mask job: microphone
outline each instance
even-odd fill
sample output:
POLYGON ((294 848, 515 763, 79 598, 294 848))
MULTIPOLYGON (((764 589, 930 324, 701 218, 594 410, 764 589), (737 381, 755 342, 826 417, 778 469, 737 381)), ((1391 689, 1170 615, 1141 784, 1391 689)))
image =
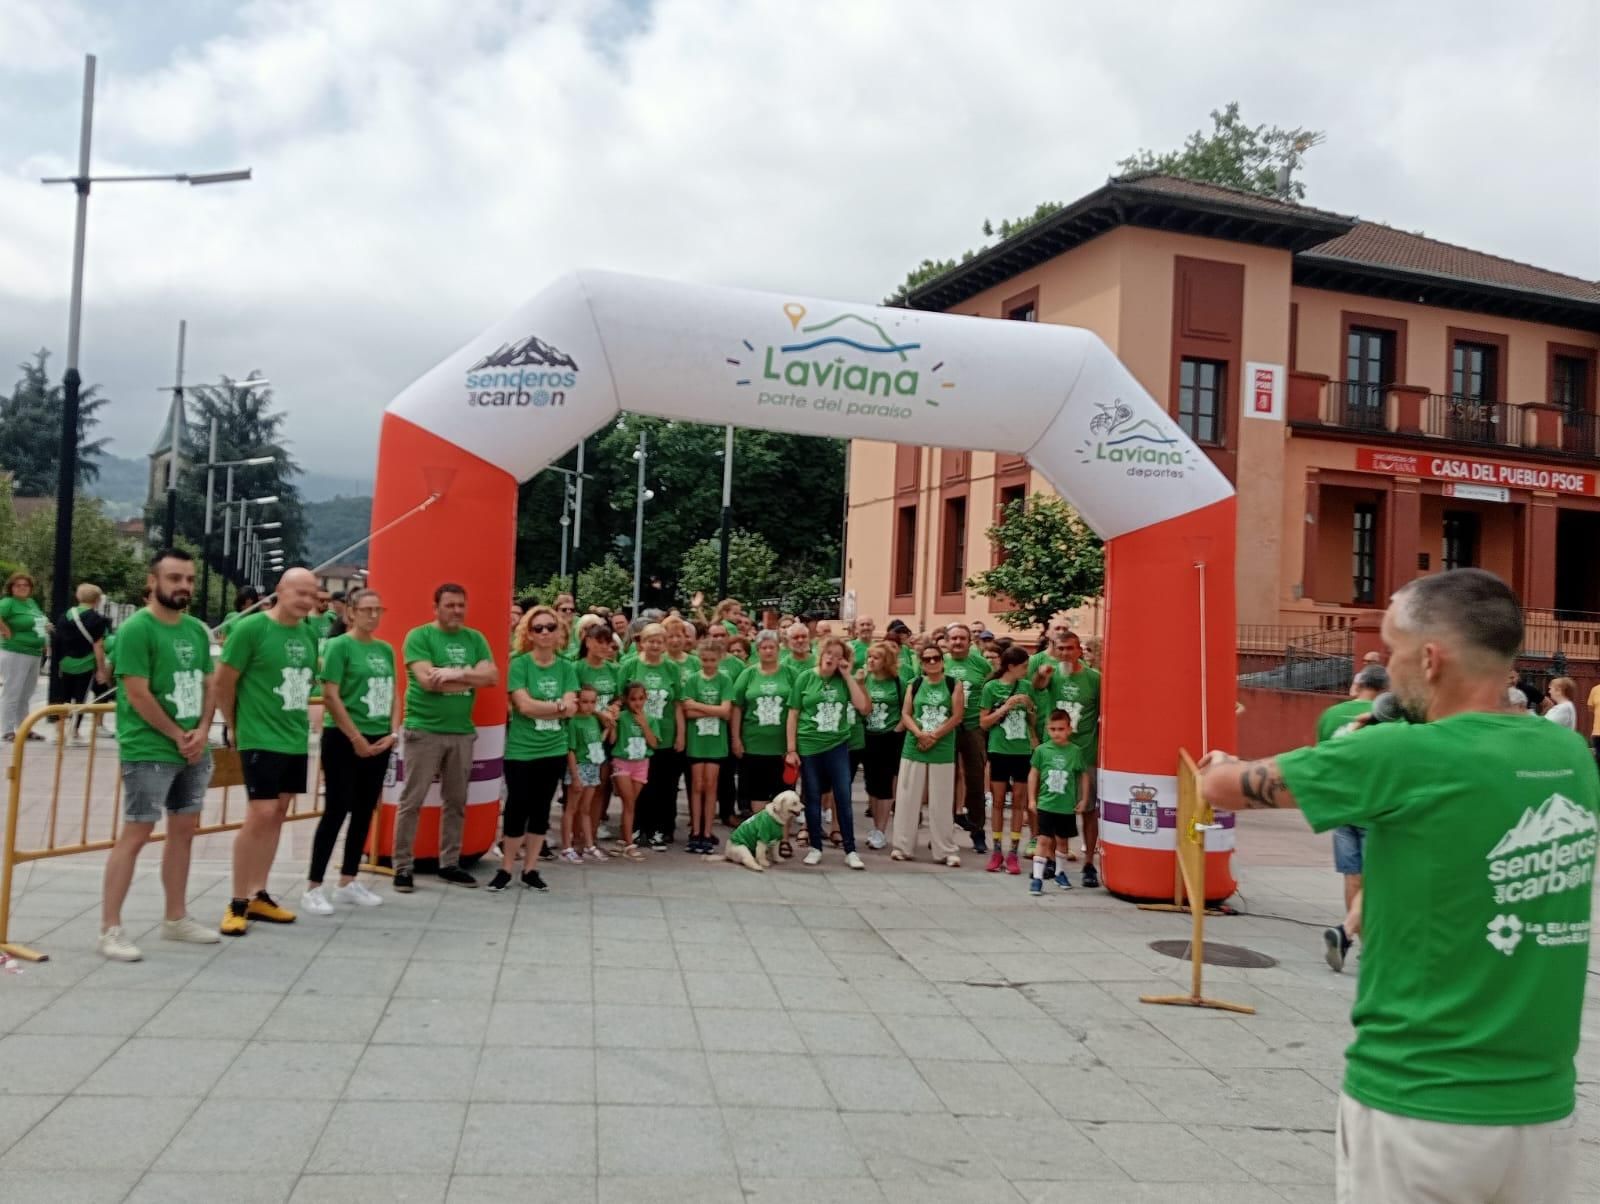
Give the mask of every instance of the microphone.
POLYGON ((1386 691, 1377 695, 1373 701, 1371 723, 1379 723, 1405 721, 1406 717, 1393 691, 1386 691))

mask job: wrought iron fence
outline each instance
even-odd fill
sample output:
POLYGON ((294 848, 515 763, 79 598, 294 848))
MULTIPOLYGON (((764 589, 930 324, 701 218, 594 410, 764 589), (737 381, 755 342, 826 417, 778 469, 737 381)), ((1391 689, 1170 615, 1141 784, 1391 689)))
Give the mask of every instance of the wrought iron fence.
POLYGON ((1455 441, 1492 446, 1515 447, 1524 445, 1523 431, 1524 408, 1513 404, 1447 394, 1428 394, 1424 410, 1424 429, 1426 433, 1455 441))
POLYGON ((1562 450, 1566 453, 1593 458, 1600 457, 1600 414, 1568 411, 1562 417, 1562 450))
POLYGON ((1330 422, 1343 428, 1366 431, 1386 431, 1388 426, 1386 386, 1352 381, 1334 381, 1329 383, 1330 422))

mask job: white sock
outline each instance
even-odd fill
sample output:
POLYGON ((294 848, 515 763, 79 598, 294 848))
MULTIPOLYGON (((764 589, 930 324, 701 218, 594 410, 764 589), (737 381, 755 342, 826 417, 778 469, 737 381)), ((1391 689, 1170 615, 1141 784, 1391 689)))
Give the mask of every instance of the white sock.
POLYGON ((1036 855, 1033 859, 1032 877, 1037 880, 1043 880, 1047 863, 1047 859, 1041 856, 1036 855))

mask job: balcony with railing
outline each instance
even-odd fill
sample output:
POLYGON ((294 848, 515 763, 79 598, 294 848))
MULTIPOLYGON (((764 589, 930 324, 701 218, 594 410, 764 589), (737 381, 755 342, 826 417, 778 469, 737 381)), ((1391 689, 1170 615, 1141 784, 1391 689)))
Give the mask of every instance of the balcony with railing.
POLYGON ((1291 423, 1302 428, 1329 428, 1335 430, 1441 442, 1480 448, 1513 449, 1565 458, 1600 460, 1600 414, 1571 411, 1539 403, 1521 404, 1489 401, 1456 395, 1431 393, 1420 387, 1330 380, 1315 374, 1291 372, 1287 413, 1291 423))

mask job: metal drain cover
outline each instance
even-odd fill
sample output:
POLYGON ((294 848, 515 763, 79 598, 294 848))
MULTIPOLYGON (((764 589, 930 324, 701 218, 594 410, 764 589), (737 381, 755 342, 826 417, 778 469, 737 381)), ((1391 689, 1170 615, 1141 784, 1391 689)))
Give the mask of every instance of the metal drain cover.
MULTIPOLYGON (((1222 967, 1262 969, 1278 965, 1277 959, 1240 946, 1208 942, 1204 946, 1203 963, 1222 967)), ((1149 943, 1149 947, 1157 953, 1180 960, 1190 960, 1191 942, 1186 940, 1158 940, 1149 943)))

